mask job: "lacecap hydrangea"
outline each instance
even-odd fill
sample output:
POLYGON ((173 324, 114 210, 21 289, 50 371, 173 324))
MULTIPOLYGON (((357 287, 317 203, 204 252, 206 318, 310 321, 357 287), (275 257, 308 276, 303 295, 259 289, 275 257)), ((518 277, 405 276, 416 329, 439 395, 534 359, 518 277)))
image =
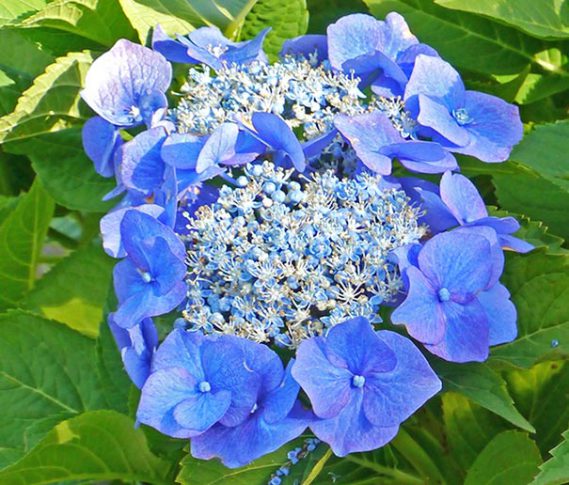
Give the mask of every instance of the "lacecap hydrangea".
POLYGON ((97 114, 84 125, 83 144, 99 175, 116 179, 116 187, 107 197, 121 199, 101 222, 104 249, 117 259, 113 280, 119 306, 108 317, 127 372, 141 392, 137 420, 177 439, 190 439, 192 455, 201 459, 219 458, 227 467, 239 467, 275 450, 309 430, 315 435, 289 453, 290 462, 272 475, 270 483, 277 484, 293 464, 324 442, 339 456, 382 447, 396 435, 400 425, 441 389, 441 382, 428 361, 439 359, 458 363, 486 360, 491 347, 516 338, 516 311, 506 287, 501 284, 505 250, 528 252, 533 247, 514 235, 520 226, 513 217, 491 217, 474 184, 460 172, 455 154, 467 154, 489 164, 505 161, 523 133, 517 108, 496 97, 466 89, 458 72, 431 47, 419 42, 400 15, 392 12, 383 20, 356 13, 329 25, 326 35, 308 35, 285 41, 279 60, 270 64, 262 46, 268 28, 253 39, 237 42, 225 38, 216 27, 205 27, 172 39, 157 25, 150 49, 122 39, 91 65, 81 96, 97 114), (187 65, 185 83, 173 85, 172 63, 187 65), (153 318, 170 324, 161 344, 153 318), (429 173, 439 184, 419 178, 429 173))

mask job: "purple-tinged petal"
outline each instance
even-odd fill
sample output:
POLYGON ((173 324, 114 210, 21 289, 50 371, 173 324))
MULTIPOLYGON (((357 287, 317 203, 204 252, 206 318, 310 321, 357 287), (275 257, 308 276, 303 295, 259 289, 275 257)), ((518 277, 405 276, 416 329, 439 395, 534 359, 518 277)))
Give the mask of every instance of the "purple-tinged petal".
POLYGON ((446 288, 453 300, 457 299, 462 300, 471 298, 480 291, 486 288, 491 277, 492 269, 492 255, 490 242, 484 237, 475 233, 461 233, 459 229, 451 232, 439 234, 426 242, 418 258, 420 270, 436 291, 446 288))
POLYGON ((161 54, 127 40, 121 39, 107 52, 94 61, 86 76, 84 88, 80 95, 98 115, 115 125, 122 126, 132 126, 142 123, 143 119, 141 104, 148 93, 157 92, 164 93, 169 87, 172 76, 172 67, 161 54))
POLYGON ((520 229, 520 224, 515 218, 510 216, 502 218, 491 216, 487 216, 489 217, 485 217, 471 221, 471 225, 475 225, 486 226, 493 228, 498 234, 510 234, 515 232, 520 229))
POLYGON ((228 409, 231 403, 231 393, 224 390, 217 392, 197 392, 190 395, 174 407, 173 412, 174 419, 182 426, 190 431, 194 434, 202 433, 218 422, 228 409))
POLYGON ((126 188, 148 193, 160 186, 164 180, 165 168, 164 162, 161 157, 161 148, 163 143, 166 138, 166 134, 162 128, 158 127, 142 132, 121 147, 120 154, 119 176, 122 183, 126 188))
POLYGON ((440 186, 440 194, 443 201, 460 224, 469 223, 489 216, 483 200, 474 184, 467 178, 460 174, 453 174, 447 171, 441 179, 440 186))
POLYGON ((449 301, 444 303, 444 311, 446 322, 446 331, 443 340, 435 345, 424 345, 430 352, 448 361, 461 363, 474 361, 479 362, 485 361, 488 357, 489 349, 489 323, 485 312, 481 304, 475 299, 466 305, 462 305, 449 301))
POLYGON ((449 112, 456 108, 461 108, 463 103, 465 92, 464 85, 457 71, 448 63, 437 57, 428 56, 421 54, 416 57, 414 67, 405 90, 405 99, 407 106, 415 115, 419 113, 419 108, 418 95, 420 94, 428 96, 433 99, 437 100, 446 107, 449 112))
POLYGON ((523 137, 523 127, 520 117, 518 107, 494 96, 474 91, 466 91, 464 109, 469 120, 464 126, 472 136, 469 144, 463 147, 453 148, 453 151, 476 157, 485 162, 492 163, 502 162, 508 159, 513 148, 523 137))
POLYGON ((196 378, 200 382, 205 379, 201 359, 201 353, 200 348, 205 338, 200 332, 189 332, 179 329, 174 329, 165 339, 155 354, 152 367, 153 372, 159 370, 174 367, 180 367, 185 369, 196 378))
POLYGON ((292 368, 292 375, 309 397, 314 411, 319 417, 328 418, 335 416, 344 408, 350 399, 352 391, 351 385, 352 373, 348 370, 334 366, 328 359, 325 352, 325 340, 319 336, 302 342, 297 350, 295 363, 292 368), (329 398, 334 395, 334 399, 329 398))
POLYGON ((338 132, 335 128, 325 133, 309 140, 303 143, 302 146, 303 151, 307 160, 309 160, 320 155, 325 148, 329 146, 338 134, 338 132))
MULTIPOLYGON (((384 445, 393 439, 399 430, 399 426, 385 427, 376 426, 367 419, 362 409, 363 393, 361 389, 352 393, 350 400, 337 416, 327 419, 316 419, 310 424, 310 428, 318 438, 329 444, 336 456, 343 457, 350 453, 374 450, 384 445)), ((334 395, 330 393, 329 398, 334 395)))
POLYGON ((144 424, 151 426, 169 436, 180 438, 189 438, 195 434, 190 430, 186 429, 177 422, 174 416, 175 406, 196 393, 195 389, 199 382, 187 370, 180 368, 169 368, 160 370, 151 374, 143 387, 137 412, 137 420, 144 424))
POLYGON ((407 330, 412 337, 424 343, 436 343, 440 342, 444 335, 445 329, 444 318, 436 292, 429 283, 422 273, 416 268, 412 266, 407 269, 406 275, 409 281, 409 291, 407 297, 399 307, 395 309, 390 318, 394 324, 402 324, 406 326, 407 330))
POLYGON ((498 236, 501 246, 505 250, 509 250, 523 254, 527 253, 535 249, 535 246, 523 240, 513 236, 499 234, 498 236))
POLYGON ((419 110, 417 119, 420 124, 433 130, 449 141, 454 145, 464 147, 472 140, 469 131, 458 123, 444 103, 444 99, 437 99, 420 93, 417 95, 419 110))
POLYGON ((164 142, 161 148, 161 159, 167 164, 177 169, 188 170, 195 170, 198 157, 204 145, 205 141, 204 137, 188 134, 172 133, 164 142))
POLYGON ((188 55, 187 46, 180 42, 172 39, 164 32, 160 25, 158 25, 154 28, 152 40, 152 48, 164 56, 169 61, 179 63, 186 63, 193 64, 199 62, 188 55))
POLYGON ((318 62, 322 62, 328 58, 328 47, 326 35, 318 35, 312 34, 310 35, 305 35, 286 40, 283 44, 280 54, 282 56, 290 55, 293 56, 302 56, 309 59, 311 55, 316 54, 316 58, 318 62))
POLYGON ((326 339, 326 355, 329 361, 338 367, 346 368, 354 375, 365 375, 369 372, 389 372, 396 366, 396 357, 392 350, 378 338, 367 318, 357 317, 335 325, 329 332, 326 339))
POLYGON ((395 156, 399 159, 401 164, 410 170, 422 173, 440 173, 446 170, 453 170, 458 168, 456 160, 451 154, 442 148, 440 144, 426 141, 404 141, 406 142, 396 143, 391 145, 386 149, 391 156, 395 156))
POLYGON ((367 373, 365 377, 363 404, 363 408, 365 415, 370 422, 378 426, 396 426, 409 417, 429 399, 441 390, 441 382, 419 350, 409 339, 390 331, 376 332, 380 340, 395 352, 398 365, 390 371, 367 373))
POLYGON ((104 177, 111 177, 114 173, 114 155, 116 150, 121 146, 123 142, 117 127, 100 117, 96 116, 89 119, 84 125, 82 131, 82 137, 83 147, 88 157, 93 161, 96 172, 104 177))
POLYGON ((148 214, 157 219, 164 212, 164 208, 154 204, 145 204, 139 206, 122 208, 108 213, 100 220, 100 226, 103 242, 103 247, 106 253, 115 258, 123 258, 126 254, 122 242, 122 238, 120 229, 122 221, 127 211, 134 210, 138 210, 148 214))
POLYGON ((489 328, 489 345, 497 345, 513 341, 517 336, 518 331, 516 323, 517 319, 517 312, 515 306, 511 301, 509 292, 503 285, 498 283, 492 288, 479 294, 478 299, 485 311, 488 320, 489 328))
POLYGON ((417 57, 420 55, 424 55, 432 57, 440 57, 437 51, 431 47, 425 44, 419 43, 410 45, 407 49, 399 53, 397 57, 397 63, 401 68, 404 72, 408 78, 410 77, 417 57))
POLYGON ((210 168, 223 164, 228 160, 235 156, 235 148, 239 132, 238 124, 233 123, 224 123, 215 129, 205 143, 198 157, 195 169, 198 174, 210 168))
POLYGON ((222 55, 222 59, 229 64, 246 64, 255 60, 266 62, 266 56, 262 50, 262 46, 265 39, 271 28, 267 27, 259 32, 253 39, 236 43, 233 48, 230 47, 227 52, 222 55))
POLYGON ((298 383, 293 378, 291 372, 295 359, 291 359, 288 364, 281 383, 264 397, 262 404, 264 418, 267 423, 276 423, 287 417, 291 411, 296 401, 300 387, 298 383))

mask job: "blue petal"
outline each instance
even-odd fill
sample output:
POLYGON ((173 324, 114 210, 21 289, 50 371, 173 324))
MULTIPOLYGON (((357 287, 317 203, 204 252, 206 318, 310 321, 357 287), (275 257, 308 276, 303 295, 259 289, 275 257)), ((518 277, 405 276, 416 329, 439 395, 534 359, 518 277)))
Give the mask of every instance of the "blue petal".
POLYGON ((386 444, 397 435, 399 426, 384 427, 376 426, 367 419, 362 408, 363 392, 360 390, 351 394, 351 399, 338 415, 329 419, 314 420, 310 425, 311 429, 318 438, 329 444, 336 456, 343 457, 350 453, 374 450, 386 444))
POLYGON ((409 339, 390 331, 381 331, 376 334, 396 355, 397 363, 396 367, 389 371, 366 374, 366 380, 364 386, 363 409, 368 420, 378 426, 396 426, 409 417, 429 399, 441 390, 441 382, 419 350, 409 339))
POLYGON ((189 134, 173 133, 164 141, 161 150, 161 157, 164 162, 178 169, 189 170, 195 170, 198 157, 204 145, 205 139, 202 137, 189 134))
POLYGON ((281 383, 269 393, 265 397, 262 402, 264 420, 268 423, 276 423, 285 418, 291 411, 296 401, 300 387, 298 383, 293 378, 291 372, 295 359, 291 359, 288 364, 281 383))
POLYGON ((504 286, 498 283, 493 288, 478 295, 478 299, 485 311, 487 316, 489 327, 489 345, 497 345, 513 341, 516 337, 518 332, 516 323, 517 319, 517 314, 515 306, 511 301, 509 292, 504 286))
POLYGON ((430 352, 448 361, 461 363, 474 361, 479 362, 485 361, 488 357, 489 349, 489 323, 485 312, 481 304, 475 299, 466 305, 462 305, 449 301, 444 303, 444 309, 446 321, 446 329, 444 339, 436 345, 424 345, 430 352))
POLYGON ((488 216, 487 210, 483 200, 473 183, 467 178, 462 175, 446 172, 441 179, 440 186, 440 192, 441 198, 454 216, 458 220, 460 224, 469 223, 488 216))
POLYGON ((122 139, 116 127, 101 117, 92 117, 83 125, 82 134, 83 147, 87 155, 93 162, 97 173, 104 177, 111 177, 114 173, 114 165, 113 163, 115 151, 122 145, 122 139))
POLYGON ((386 372, 392 370, 396 364, 396 356, 377 336, 368 320, 363 317, 357 317, 334 326, 329 332, 326 338, 326 357, 337 367, 347 368, 352 374, 365 376, 370 372, 386 372))
POLYGON ((320 417, 327 418, 335 416, 344 408, 350 399, 352 373, 347 369, 334 366, 328 359, 325 353, 325 343, 323 338, 315 337, 302 342, 297 350, 295 363, 292 368, 292 375, 309 397, 315 414, 320 417), (334 395, 334 399, 329 398, 334 395))
POLYGON ((161 148, 163 143, 166 138, 166 134, 162 128, 158 127, 140 133, 131 140, 123 145, 119 153, 121 154, 119 169, 119 174, 120 180, 125 187, 147 193, 159 187, 164 182, 165 168, 164 162, 161 157, 161 148))
POLYGON ((147 48, 126 40, 121 39, 107 52, 94 61, 86 76, 84 86, 81 96, 98 115, 115 125, 122 126, 132 126, 140 124, 143 120, 141 103, 147 93, 157 92, 164 93, 169 87, 172 76, 171 66, 162 55, 147 48))
POLYGON ((325 133, 309 140, 303 143, 302 146, 303 151, 307 160, 309 160, 320 155, 323 150, 330 145, 339 132, 335 128, 325 133))
POLYGON ((188 396, 188 397, 176 405, 173 411, 174 419, 182 426, 186 429, 191 430, 192 434, 202 433, 208 429, 220 420, 226 412, 231 403, 231 393, 227 391, 222 390, 218 392, 197 392, 188 396))
POLYGON ((300 36, 292 39, 286 40, 283 44, 280 54, 280 56, 292 55, 293 56, 302 56, 308 59, 310 55, 316 54, 317 61, 320 63, 328 58, 328 47, 326 35, 319 35, 312 34, 300 36))
POLYGON ((435 290, 429 283, 422 273, 417 268, 410 266, 407 270, 407 277, 409 281, 409 291, 407 297, 399 307, 395 309, 390 318, 394 324, 402 324, 406 326, 407 330, 411 336, 423 343, 437 343, 442 339, 445 331, 444 318, 435 290))
POLYGON ((235 149, 239 132, 238 124, 233 123, 224 123, 215 129, 205 143, 198 157, 195 169, 197 173, 203 172, 209 168, 223 164, 228 160, 235 156, 235 149))
POLYGON ((442 148, 440 144, 426 141, 405 141, 407 142, 393 144, 388 149, 391 155, 396 156, 399 160, 401 164, 410 170, 422 173, 440 173, 446 170, 453 170, 459 168, 456 159, 451 154, 442 148))
POLYGON ((200 348, 205 338, 200 332, 189 332, 179 329, 173 329, 161 344, 154 356, 152 368, 153 371, 175 367, 184 368, 200 382, 206 379, 205 377, 201 360, 201 352, 200 348))
POLYGON ((179 63, 191 63, 189 64, 197 63, 198 61, 189 56, 187 50, 187 46, 180 42, 172 40, 163 30, 159 24, 154 28, 152 40, 152 48, 164 56, 168 61, 179 63))
POLYGON ((513 236, 505 235, 500 234, 498 237, 502 248, 506 250, 511 250, 520 253, 524 254, 530 252, 536 247, 525 241, 513 236))
POLYGON ((227 52, 222 55, 223 60, 230 64, 245 64, 255 60, 266 61, 266 56, 262 50, 262 46, 265 39, 271 28, 267 27, 259 32, 256 37, 250 40, 237 43, 233 48, 230 47, 227 52))
POLYGON ((445 288, 451 293, 451 299, 468 299, 480 291, 486 288, 492 274, 492 260, 491 245, 487 239, 477 234, 466 234, 456 230, 451 232, 439 234, 426 242, 418 258, 420 269, 436 291, 445 288))
POLYGON ((419 109, 417 120, 420 124, 433 130, 445 139, 450 141, 453 145, 463 147, 469 144, 471 137, 468 130, 464 127, 460 125, 452 115, 448 108, 444 103, 445 99, 435 99, 430 96, 419 93, 417 97, 418 101, 419 109))

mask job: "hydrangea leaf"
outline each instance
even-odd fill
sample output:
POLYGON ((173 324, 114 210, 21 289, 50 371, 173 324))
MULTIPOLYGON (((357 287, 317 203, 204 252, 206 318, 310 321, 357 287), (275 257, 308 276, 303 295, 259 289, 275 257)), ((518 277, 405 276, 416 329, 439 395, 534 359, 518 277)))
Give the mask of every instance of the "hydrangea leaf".
POLYGON ((54 57, 44 48, 30 40, 26 36, 27 31, 20 29, 12 29, 4 28, 0 30, 0 44, 5 45, 9 45, 11 49, 4 49, 0 50, 0 68, 4 69, 7 73, 16 77, 27 84, 32 82, 35 77, 43 72, 46 66, 54 61, 54 57))
POLYGON ((493 183, 496 189, 496 194, 499 204, 503 209, 524 215, 534 220, 543 221, 549 228, 551 232, 565 239, 569 239, 569 226, 567 222, 567 213, 569 209, 569 192, 547 179, 533 172, 519 170, 511 174, 497 173, 493 175, 493 183))
POLYGON ((94 337, 98 335, 100 323, 103 317, 103 306, 110 286, 113 260, 105 254, 99 244, 87 246, 78 250, 60 262, 46 274, 26 297, 22 303, 23 307, 39 313, 48 318, 59 321, 87 336, 94 337))
POLYGON ((91 480, 102 481, 123 480, 127 482, 146 482, 159 485, 172 484, 170 474, 171 464, 158 457, 150 450, 143 431, 135 428, 135 423, 128 417, 109 410, 88 412, 60 423, 28 454, 20 461, 0 472, 0 482, 29 485, 91 480))
POLYGON ((569 13, 565 7, 565 2, 557 0, 544 0, 537 2, 530 0, 479 0, 472 2, 465 0, 434 0, 438 4, 446 8, 470 12, 487 16, 520 29, 534 36, 547 39, 564 39, 569 38, 569 13))
POLYGON ((560 485, 569 482, 569 429, 563 433, 563 441, 557 446, 550 451, 551 458, 541 465, 540 466, 540 472, 531 483, 531 485, 560 485))
POLYGON ((507 483, 516 484, 529 483, 538 471, 538 466, 541 462, 541 457, 535 443, 524 433, 516 431, 505 431, 496 436, 482 451, 468 471, 464 485, 487 485, 495 483, 498 476, 500 483, 507 483))
POLYGON ((569 422, 569 398, 568 394, 569 384, 569 364, 555 360, 538 364, 527 370, 517 370, 505 373, 504 377, 508 383, 508 387, 518 409, 536 428, 535 440, 543 456, 558 443, 569 422))
POLYGON ((4 2, 0 7, 0 26, 11 23, 36 12, 45 6, 48 0, 10 0, 10 2, 4 2))
POLYGON ((9 213, 0 226, 0 275, 3 281, 0 296, 0 309, 14 306, 34 286, 36 279, 36 269, 42 245, 45 238, 54 208, 54 202, 37 179, 28 193, 19 200, 14 210, 9 213))
POLYGON ((94 341, 60 324, 23 311, 10 311, 0 316, 0 389, 0 406, 3 410, 0 419, 0 439, 3 446, 24 450, 31 446, 57 422, 79 414, 85 410, 104 407, 105 403, 99 389, 99 382, 94 361, 94 341))
POLYGON ((441 56, 452 63, 455 67, 486 74, 517 74, 529 65, 540 70, 543 68, 551 74, 556 74, 569 79, 569 74, 562 67, 564 62, 560 49, 558 62, 546 64, 539 54, 552 46, 545 42, 531 37, 515 29, 473 14, 446 9, 435 4, 430 0, 365 0, 372 13, 378 18, 382 18, 391 11, 396 11, 404 16, 414 34, 424 42, 437 49, 441 56))
POLYGON ((308 26, 308 12, 306 4, 306 0, 292 0, 285 2, 278 0, 258 0, 245 18, 239 37, 242 39, 253 39, 265 26, 271 26, 272 30, 269 33, 263 45, 265 51, 271 60, 276 59, 285 40, 305 34, 308 26))
POLYGON ((106 46, 110 46, 119 38, 133 39, 136 34, 122 10, 119 3, 114 0, 56 0, 48 3, 42 9, 19 23, 22 27, 44 27, 51 28, 75 34, 106 46))
POLYGON ((64 57, 60 57, 35 79, 31 87, 22 94, 13 112, 0 119, 0 142, 22 139, 48 132, 59 130, 81 122, 86 118, 80 108, 80 102, 79 92, 85 75, 92 58, 88 51, 78 53, 70 53, 64 57))
POLYGON ((512 399, 508 392, 504 379, 486 364, 480 363, 466 364, 458 366, 439 361, 431 364, 443 381, 443 390, 456 392, 467 397, 477 404, 491 411, 524 430, 534 433, 534 428, 515 407, 512 399))
POLYGON ((511 297, 518 311, 518 337, 513 342, 493 348, 489 361, 497 363, 505 363, 520 367, 529 367, 541 359, 567 356, 569 352, 569 307, 567 303, 569 296, 569 256, 548 255, 541 251, 524 256, 512 255, 507 262, 502 283, 511 291, 511 297))
POLYGON ((33 167, 49 193, 59 204, 71 209, 92 212, 103 212, 112 208, 113 202, 106 202, 101 199, 116 186, 114 180, 101 177, 95 172, 92 161, 87 158, 82 148, 80 128, 71 128, 52 133, 48 133, 6 144, 6 149, 13 153, 25 155, 31 159, 33 167))
POLYGON ((442 405, 443 417, 450 448, 460 465, 465 469, 469 468, 479 454, 492 438, 502 431, 507 429, 506 423, 496 415, 485 409, 459 393, 447 392, 442 395, 442 405))

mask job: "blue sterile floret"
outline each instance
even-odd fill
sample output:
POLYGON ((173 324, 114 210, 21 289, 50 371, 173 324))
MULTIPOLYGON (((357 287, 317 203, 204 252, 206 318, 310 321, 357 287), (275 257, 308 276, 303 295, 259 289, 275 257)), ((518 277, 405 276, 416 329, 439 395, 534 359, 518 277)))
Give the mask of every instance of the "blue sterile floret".
POLYGON ((188 298, 184 315, 192 328, 210 332, 232 333, 261 342, 273 340, 282 345, 295 346, 304 338, 318 334, 351 316, 364 315, 377 323, 380 304, 392 301, 401 288, 396 266, 388 257, 390 251, 400 246, 419 241, 426 229, 417 223, 418 210, 408 205, 408 199, 402 191, 383 187, 379 176, 363 174, 353 179, 340 180, 333 173, 317 174, 311 179, 295 181, 291 170, 287 171, 267 163, 248 167, 238 181, 240 188, 222 187, 216 204, 201 207, 189 221, 185 238, 187 242, 188 298))

